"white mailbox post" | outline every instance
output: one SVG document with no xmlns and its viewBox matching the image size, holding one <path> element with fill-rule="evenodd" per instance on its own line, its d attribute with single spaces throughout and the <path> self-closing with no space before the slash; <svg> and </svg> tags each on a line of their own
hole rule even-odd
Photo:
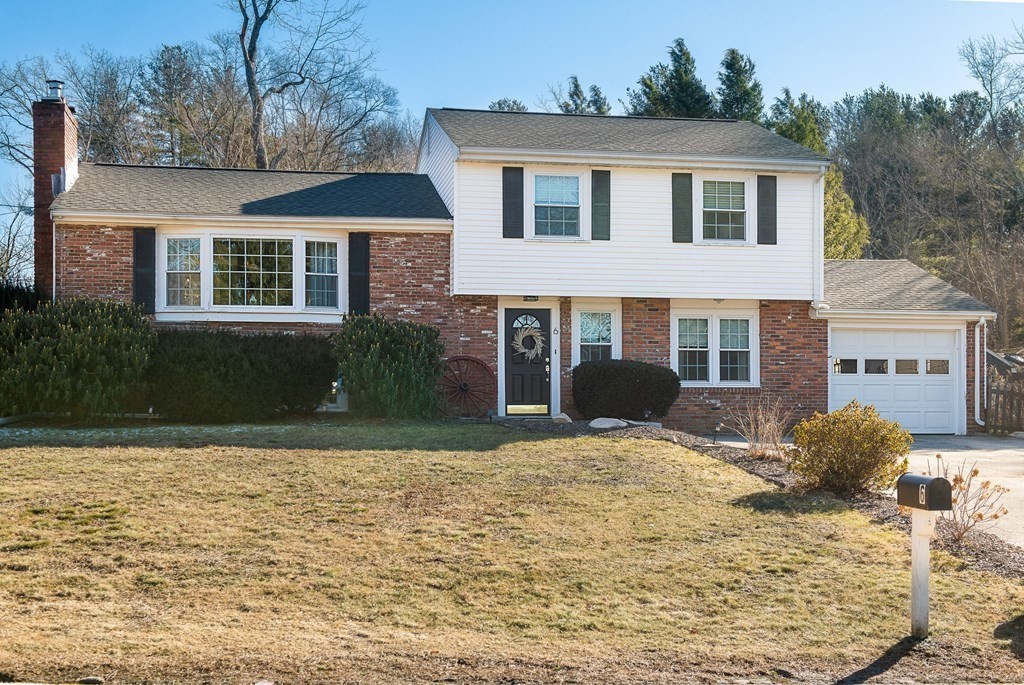
<svg viewBox="0 0 1024 685">
<path fill-rule="evenodd" d="M 897 500 L 898 504 L 912 509 L 911 551 L 912 555 L 911 586 L 911 635 L 920 638 L 927 637 L 929 630 L 929 585 L 930 563 L 930 540 L 934 533 L 938 511 L 951 510 L 951 485 L 945 478 L 906 474 L 899 478 L 897 485 Z"/>
</svg>

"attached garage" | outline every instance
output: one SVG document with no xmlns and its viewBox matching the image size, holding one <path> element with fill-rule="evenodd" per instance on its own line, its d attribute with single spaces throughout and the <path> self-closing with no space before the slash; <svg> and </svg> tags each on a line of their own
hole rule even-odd
<svg viewBox="0 0 1024 685">
<path fill-rule="evenodd" d="M 830 325 L 830 346 L 832 362 L 829 387 L 829 410 L 839 409 L 853 400 L 874 405 L 883 417 L 897 421 L 913 433 L 962 433 L 965 429 L 965 417 L 962 325 L 956 329 L 881 328 L 835 323 Z"/>
<path fill-rule="evenodd" d="M 961 434 L 983 425 L 984 343 L 984 322 L 996 316 L 987 306 L 905 260 L 827 260 L 825 266 L 825 303 L 817 312 L 829 320 L 829 411 L 838 409 L 853 401 L 874 405 L 883 417 L 897 421 L 914 434 Z"/>
</svg>

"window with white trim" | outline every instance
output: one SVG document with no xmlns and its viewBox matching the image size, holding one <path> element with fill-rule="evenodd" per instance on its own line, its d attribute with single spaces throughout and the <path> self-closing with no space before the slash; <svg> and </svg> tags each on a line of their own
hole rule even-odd
<svg viewBox="0 0 1024 685">
<path fill-rule="evenodd" d="M 756 315 L 748 316 L 740 313 L 725 312 L 706 315 L 682 313 L 674 314 L 674 339 L 676 346 L 672 364 L 683 385 L 756 385 L 758 381 L 757 364 L 757 334 Z"/>
<path fill-rule="evenodd" d="M 704 180 L 702 184 L 702 234 L 704 240 L 746 241 L 746 185 L 744 181 L 722 180 Z"/>
<path fill-rule="evenodd" d="M 595 361 L 603 361 L 612 359 L 613 323 L 613 317 L 611 312 L 603 311 L 580 311 L 580 336 L 579 340 L 580 362 Z"/>
<path fill-rule="evenodd" d="M 168 306 L 201 306 L 201 255 L 199 238 L 172 238 L 167 241 L 166 260 L 166 301 Z"/>
<path fill-rule="evenodd" d="M 571 237 L 576 238 L 581 236 L 581 210 L 580 175 L 534 175 L 534 235 L 544 237 Z"/>
<path fill-rule="evenodd" d="M 288 239 L 213 238 L 213 305 L 218 306 L 293 306 L 293 241 Z"/>
<path fill-rule="evenodd" d="M 305 304 L 309 307 L 337 308 L 339 304 L 339 296 L 338 243 L 333 241 L 306 241 L 305 246 Z"/>
<path fill-rule="evenodd" d="M 710 381 L 709 366 L 710 340 L 709 329 L 709 318 L 680 318 L 678 322 L 678 374 L 682 382 L 706 382 Z"/>
</svg>

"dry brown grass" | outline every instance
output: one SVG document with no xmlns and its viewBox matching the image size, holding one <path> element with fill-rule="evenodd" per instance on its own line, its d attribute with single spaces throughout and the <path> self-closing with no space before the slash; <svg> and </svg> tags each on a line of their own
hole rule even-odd
<svg viewBox="0 0 1024 685">
<path fill-rule="evenodd" d="M 882 655 L 908 632 L 909 554 L 905 538 L 828 498 L 786 495 L 726 464 L 664 442 L 524 435 L 498 426 L 298 426 L 284 430 L 208 431 L 193 439 L 186 428 L 117 438 L 115 432 L 16 434 L 7 441 L 50 445 L 0 448 L 0 671 L 25 680 L 67 680 L 96 672 L 113 681 L 334 682 L 516 679 L 543 682 L 666 681 L 701 676 L 713 679 L 771 675 L 775 668 L 820 676 L 847 675 Z M 1023 679 L 1022 638 L 997 629 L 1024 612 L 1021 584 L 964 568 L 956 559 L 938 553 L 933 578 L 934 638 L 901 663 L 924 664 L 936 680 Z M 216 443 L 183 447 L 104 446 L 111 441 L 165 444 Z"/>
</svg>

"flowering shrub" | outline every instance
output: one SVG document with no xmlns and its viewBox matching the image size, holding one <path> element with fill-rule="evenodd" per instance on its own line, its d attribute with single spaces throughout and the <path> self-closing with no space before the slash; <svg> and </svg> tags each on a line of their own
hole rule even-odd
<svg viewBox="0 0 1024 685">
<path fill-rule="evenodd" d="M 794 448 L 789 466 L 802 486 L 830 491 L 842 495 L 849 495 L 873 489 L 884 489 L 892 487 L 898 477 L 907 471 L 908 462 L 906 458 L 913 440 L 910 434 L 897 423 L 881 418 L 873 406 L 861 406 L 855 400 L 842 409 L 825 414 L 816 413 L 813 417 L 801 421 L 794 429 Z"/>
</svg>

